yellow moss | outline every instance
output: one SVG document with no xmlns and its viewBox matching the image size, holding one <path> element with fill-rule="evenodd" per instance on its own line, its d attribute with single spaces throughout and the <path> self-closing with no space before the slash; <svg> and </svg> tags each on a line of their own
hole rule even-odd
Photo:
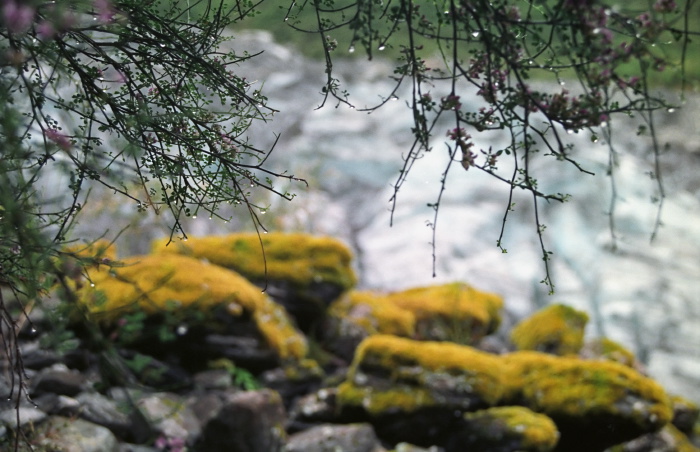
<svg viewBox="0 0 700 452">
<path fill-rule="evenodd" d="M 344 382 L 338 386 L 337 395 L 337 399 L 341 405 L 349 406 L 362 407 L 371 415 L 375 415 L 391 413 L 398 411 L 405 412 L 412 412 L 420 408 L 430 406 L 436 403 L 434 399 L 426 389 L 406 386 L 396 386 L 384 391 L 377 391 L 370 387 L 360 387 L 356 386 L 350 382 Z"/>
<path fill-rule="evenodd" d="M 590 354 L 597 358 L 601 358 L 620 363 L 629 367 L 635 367 L 636 359 L 633 353 L 625 347 L 617 342 L 607 338 L 599 338 L 587 343 L 585 347 Z"/>
<path fill-rule="evenodd" d="M 415 331 L 415 317 L 413 313 L 388 302 L 385 296 L 370 292 L 363 292 L 353 291 L 329 307 L 329 315 L 346 320 L 360 326 L 368 334 L 387 334 L 408 337 L 413 336 Z"/>
<path fill-rule="evenodd" d="M 675 446 L 674 452 L 700 452 L 700 448 L 696 447 L 683 432 L 682 432 L 672 424 L 668 424 L 662 429 L 674 438 Z"/>
<path fill-rule="evenodd" d="M 302 234 L 270 233 L 259 236 L 253 233 L 242 233 L 222 236 L 191 237 L 186 241 L 174 242 L 167 246 L 168 239 L 155 241 L 152 247 L 153 253 L 174 253 L 188 255 L 207 260 L 218 265 L 235 270 L 253 281 L 263 281 L 267 278 L 288 281 L 299 287 L 307 287 L 313 283 L 326 282 L 335 284 L 347 290 L 356 283 L 356 278 L 350 266 L 352 255 L 349 249 L 336 239 Z"/>
<path fill-rule="evenodd" d="M 501 422 L 505 426 L 509 436 L 514 436 L 519 438 L 519 444 L 524 450 L 533 451 L 550 451 L 555 447 L 559 439 L 559 433 L 553 420 L 545 415 L 534 412 L 528 408 L 516 406 L 509 406 L 505 407 L 496 407 L 465 414 L 465 419 L 470 420 L 491 419 L 496 422 Z"/>
<path fill-rule="evenodd" d="M 565 305 L 555 304 L 542 309 L 518 324 L 511 330 L 511 339 L 518 350 L 535 350 L 559 355 L 574 354 L 578 353 L 583 344 L 585 326 L 588 321 L 588 317 L 585 313 Z"/>
<path fill-rule="evenodd" d="M 212 307 L 223 305 L 232 316 L 240 316 L 244 311 L 251 314 L 261 333 L 271 347 L 276 350 L 281 358 L 300 358 L 306 355 L 307 349 L 306 340 L 291 324 L 285 310 L 271 300 L 256 287 L 235 272 L 189 257 L 171 254 L 134 257 L 122 260 L 124 267 L 92 269 L 88 272 L 92 284 L 84 286 L 79 293 L 79 299 L 96 320 L 113 320 L 124 312 L 138 307 L 148 313 L 154 313 L 165 309 L 196 307 L 206 310 Z"/>
<path fill-rule="evenodd" d="M 500 398 L 503 385 L 503 374 L 498 357 L 468 347 L 445 342 L 421 342 L 388 335 L 374 335 L 364 340 L 357 349 L 348 377 L 348 382 L 338 400 L 341 405 L 370 406 L 374 413 L 398 406 L 405 410 L 430 406 L 440 401 L 440 396 L 429 392 L 430 381 L 434 379 L 445 381 L 449 380 L 465 386 L 465 391 L 474 395 L 488 405 L 494 405 Z M 379 389 L 364 385 L 363 369 L 378 369 L 388 373 L 387 379 L 393 383 L 393 389 Z"/>
<path fill-rule="evenodd" d="M 432 322 L 442 322 L 446 327 L 458 330 L 452 333 L 463 333 L 467 342 L 471 339 L 477 339 L 496 330 L 500 324 L 501 318 L 500 314 L 503 304 L 502 298 L 494 294 L 479 291 L 464 283 L 452 283 L 435 286 L 416 288 L 390 294 L 386 298 L 387 302 L 393 305 L 409 311 L 415 315 L 417 324 L 425 321 Z M 449 337 L 454 341 L 459 338 Z"/>
<path fill-rule="evenodd" d="M 622 414 L 644 428 L 660 427 L 671 421 L 672 413 L 670 399 L 659 384 L 628 367 L 614 362 L 602 361 L 587 361 L 571 357 L 557 357 L 537 352 L 523 351 L 509 354 L 502 357 L 508 372 L 508 387 L 505 393 L 505 401 L 522 401 L 528 408 L 553 416 L 585 417 L 589 413 L 605 411 L 614 414 Z"/>
</svg>

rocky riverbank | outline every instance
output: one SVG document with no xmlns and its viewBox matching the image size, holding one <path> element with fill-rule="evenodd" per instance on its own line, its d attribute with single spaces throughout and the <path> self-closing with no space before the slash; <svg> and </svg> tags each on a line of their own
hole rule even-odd
<svg viewBox="0 0 700 452">
<path fill-rule="evenodd" d="M 336 452 L 429 451 L 693 451 L 699 407 L 668 392 L 649 376 L 631 351 L 606 338 L 586 339 L 587 313 L 565 305 L 552 305 L 516 323 L 503 308 L 509 300 L 460 282 L 388 292 L 358 291 L 352 253 L 343 243 L 328 237 L 273 233 L 262 236 L 267 265 L 262 265 L 259 237 L 249 234 L 194 238 L 169 245 L 156 241 L 149 255 L 119 256 L 112 244 L 97 243 L 69 250 L 64 264 L 88 266 L 24 319 L 19 345 L 24 373 L 14 372 L 5 355 L 1 357 L 0 445 L 9 451 L 19 434 L 19 450 L 77 452 L 234 451 Z"/>
</svg>

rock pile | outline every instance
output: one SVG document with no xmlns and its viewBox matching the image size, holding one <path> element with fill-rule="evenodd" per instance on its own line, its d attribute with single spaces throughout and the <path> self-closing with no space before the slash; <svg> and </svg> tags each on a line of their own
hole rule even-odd
<svg viewBox="0 0 700 452">
<path fill-rule="evenodd" d="M 682 398 L 669 396 L 642 368 L 625 348 L 604 338 L 584 343 L 585 314 L 563 305 L 551 305 L 503 332 L 503 299 L 460 282 L 388 293 L 356 292 L 349 249 L 334 239 L 296 234 L 237 235 L 195 238 L 169 246 L 156 241 L 151 254 L 119 259 L 110 244 L 97 243 L 67 251 L 65 266 L 83 268 L 29 315 L 19 345 L 24 372 L 14 372 L 5 353 L 0 362 L 0 448 L 10 451 L 18 438 L 18 450 L 82 452 L 227 451 L 238 452 L 281 451 L 293 452 L 468 451 L 693 451 L 699 408 Z"/>
</svg>

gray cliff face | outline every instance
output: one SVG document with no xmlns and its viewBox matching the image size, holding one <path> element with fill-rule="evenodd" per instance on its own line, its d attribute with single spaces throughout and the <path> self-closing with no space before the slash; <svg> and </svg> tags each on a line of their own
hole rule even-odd
<svg viewBox="0 0 700 452">
<path fill-rule="evenodd" d="M 655 169 L 650 138 L 636 136 L 635 119 L 615 121 L 613 143 L 616 150 L 614 230 L 610 228 L 612 181 L 606 174 L 611 151 L 602 138 L 595 144 L 588 133 L 567 136 L 576 144 L 575 157 L 596 176 L 582 174 L 574 167 L 539 156 L 532 162 L 542 191 L 569 193 L 574 197 L 566 204 L 538 204 L 548 250 L 553 252 L 551 270 L 557 292 L 551 297 L 540 282 L 545 276 L 534 222 L 532 198 L 522 191 L 514 193 L 514 210 L 509 213 L 503 239 L 506 255 L 496 245 L 508 203 L 508 187 L 485 174 L 453 166 L 441 203 L 435 243 L 435 277 L 433 273 L 432 231 L 426 224 L 433 221 L 433 209 L 426 205 L 437 200 L 440 176 L 448 160 L 437 130 L 434 150 L 419 160 L 399 194 L 391 222 L 390 200 L 403 156 L 411 142 L 411 113 L 403 100 L 390 101 L 372 114 L 359 111 L 392 94 L 391 67 L 383 62 L 337 62 L 333 68 L 350 93 L 355 110 L 329 101 L 322 109 L 323 63 L 306 61 L 288 49 L 274 44 L 265 32 L 238 36 L 231 45 L 254 52 L 257 48 L 266 52 L 240 67 L 240 71 L 263 87 L 272 107 L 280 111 L 270 123 L 253 127 L 250 138 L 271 144 L 279 133 L 280 140 L 269 162 L 273 168 L 308 180 L 309 189 L 299 184 L 288 187 L 299 195 L 290 203 L 271 198 L 260 201 L 272 207 L 262 219 L 269 228 L 329 234 L 344 240 L 355 249 L 362 287 L 391 290 L 457 280 L 503 295 L 510 313 L 520 317 L 545 304 L 561 301 L 591 314 L 590 334 L 608 336 L 635 350 L 652 375 L 670 390 L 700 402 L 700 277 L 700 177 L 696 169 L 700 163 L 700 133 L 693 119 L 700 110 L 700 99 L 691 96 L 682 110 L 655 115 L 661 145 L 668 143 L 670 151 L 660 156 L 666 193 L 661 218 L 662 226 L 651 244 L 658 207 L 651 199 L 658 196 L 657 182 L 647 174 Z M 117 244 L 124 254 L 147 251 L 149 238 L 165 234 L 160 222 L 137 217 L 136 226 L 122 235 Z M 236 213 L 230 224 L 200 218 L 189 223 L 189 234 L 218 233 L 242 226 L 245 212 Z M 117 215 L 129 219 L 120 207 L 82 224 L 80 231 L 99 236 Z M 474 134 L 475 149 L 497 148 L 507 137 L 497 131 L 489 135 Z M 479 105 L 475 93 L 465 89 L 461 99 L 463 105 Z"/>
</svg>

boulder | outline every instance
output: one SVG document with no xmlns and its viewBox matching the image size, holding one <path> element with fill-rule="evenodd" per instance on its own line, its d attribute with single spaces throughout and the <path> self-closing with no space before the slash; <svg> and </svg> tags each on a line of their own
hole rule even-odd
<svg viewBox="0 0 700 452">
<path fill-rule="evenodd" d="M 290 436 L 285 448 L 284 452 L 333 452 L 337 451 L 350 452 L 379 452 L 384 451 L 370 424 L 364 423 L 340 425 L 326 424 L 317 426 Z"/>
<path fill-rule="evenodd" d="M 322 318 L 329 304 L 356 284 L 356 276 L 350 265 L 352 257 L 350 250 L 338 240 L 327 237 L 317 237 L 305 234 L 272 233 L 261 235 L 250 233 L 243 233 L 223 236 L 192 237 L 185 241 L 171 243 L 167 246 L 168 240 L 155 241 L 151 249 L 156 253 L 181 254 L 207 260 L 214 264 L 234 270 L 264 289 L 273 299 L 282 304 L 295 319 L 302 330 L 307 331 Z"/>
<path fill-rule="evenodd" d="M 156 357 L 180 356 L 180 361 L 172 364 L 203 368 L 209 359 L 221 358 L 221 350 L 208 351 L 202 344 L 209 335 L 216 333 L 218 337 L 242 338 L 246 342 L 245 353 L 250 354 L 257 351 L 273 353 L 273 361 L 258 360 L 269 368 L 282 361 L 302 359 L 307 353 L 306 339 L 295 327 L 284 309 L 264 294 L 255 286 L 233 271 L 190 257 L 174 254 L 159 254 L 133 257 L 121 260 L 121 267 L 88 269 L 91 285 L 85 285 L 78 291 L 79 301 L 86 309 L 88 318 L 103 325 L 112 339 Z M 258 358 L 260 354 L 253 354 L 253 358 Z"/>
<path fill-rule="evenodd" d="M 635 369 L 641 369 L 641 365 L 637 360 L 635 356 L 631 351 L 621 344 L 608 338 L 603 337 L 596 338 L 586 342 L 583 347 L 579 352 L 579 356 L 585 359 L 598 359 L 607 360 L 619 363 Z"/>
<path fill-rule="evenodd" d="M 260 451 L 273 452 L 281 451 L 286 437 L 284 426 L 286 419 L 286 415 L 281 398 L 276 392 L 266 389 L 258 391 L 254 391 L 227 393 L 220 399 L 220 403 L 216 405 L 211 405 L 216 411 L 208 413 L 203 426 L 202 435 L 195 448 L 197 450 L 238 452 L 256 452 Z"/>
<path fill-rule="evenodd" d="M 464 414 L 465 424 L 460 431 L 451 437 L 445 448 L 448 452 L 456 452 L 470 450 L 497 452 L 547 452 L 553 450 L 559 440 L 559 433 L 555 424 L 549 417 L 532 411 L 523 407 L 496 407 Z"/>
<path fill-rule="evenodd" d="M 82 419 L 74 419 L 58 416 L 50 416 L 47 420 L 38 425 L 35 430 L 28 439 L 32 449 L 25 443 L 20 440 L 19 451 L 26 452 L 30 450 L 72 452 L 119 452 L 119 445 L 117 439 L 109 429 L 89 422 Z"/>
<path fill-rule="evenodd" d="M 541 309 L 517 324 L 511 331 L 511 339 L 517 350 L 531 350 L 558 355 L 577 354 L 583 346 L 585 329 L 588 319 L 587 314 L 565 305 L 559 304 L 554 304 Z"/>
<path fill-rule="evenodd" d="M 537 352 L 523 351 L 504 355 L 500 359 L 507 369 L 506 387 L 500 404 L 522 405 L 551 417 L 555 422 L 561 434 L 556 451 L 587 452 L 598 451 L 645 434 L 657 431 L 672 420 L 671 400 L 659 384 L 636 371 L 619 363 L 603 361 L 588 361 L 573 357 L 560 357 Z"/>
<path fill-rule="evenodd" d="M 687 436 L 686 436 L 674 426 L 669 424 L 657 432 L 646 434 L 627 442 L 611 448 L 605 452 L 698 452 L 700 449 L 691 443 Z"/>
<path fill-rule="evenodd" d="M 343 358 L 350 359 L 359 343 L 368 336 L 375 334 L 386 334 L 424 340 L 448 340 L 456 343 L 473 345 L 497 329 L 501 321 L 502 299 L 496 295 L 479 291 L 468 285 L 461 283 L 452 283 L 412 289 L 387 294 L 355 291 L 351 292 L 331 305 L 324 333 L 324 338 L 329 348 Z"/>
<path fill-rule="evenodd" d="M 164 442 L 175 442 L 190 445 L 194 444 L 200 436 L 202 430 L 200 421 L 183 397 L 170 393 L 155 393 L 145 395 L 136 401 L 136 405 L 143 417 Z"/>
<path fill-rule="evenodd" d="M 360 344 L 346 381 L 338 387 L 336 401 L 343 416 L 370 420 L 381 438 L 391 443 L 408 442 L 421 446 L 440 445 L 464 424 L 460 413 L 493 406 L 500 400 L 504 386 L 505 369 L 497 357 L 477 350 L 471 347 L 444 342 L 423 342 L 386 335 L 373 335 Z"/>
</svg>

